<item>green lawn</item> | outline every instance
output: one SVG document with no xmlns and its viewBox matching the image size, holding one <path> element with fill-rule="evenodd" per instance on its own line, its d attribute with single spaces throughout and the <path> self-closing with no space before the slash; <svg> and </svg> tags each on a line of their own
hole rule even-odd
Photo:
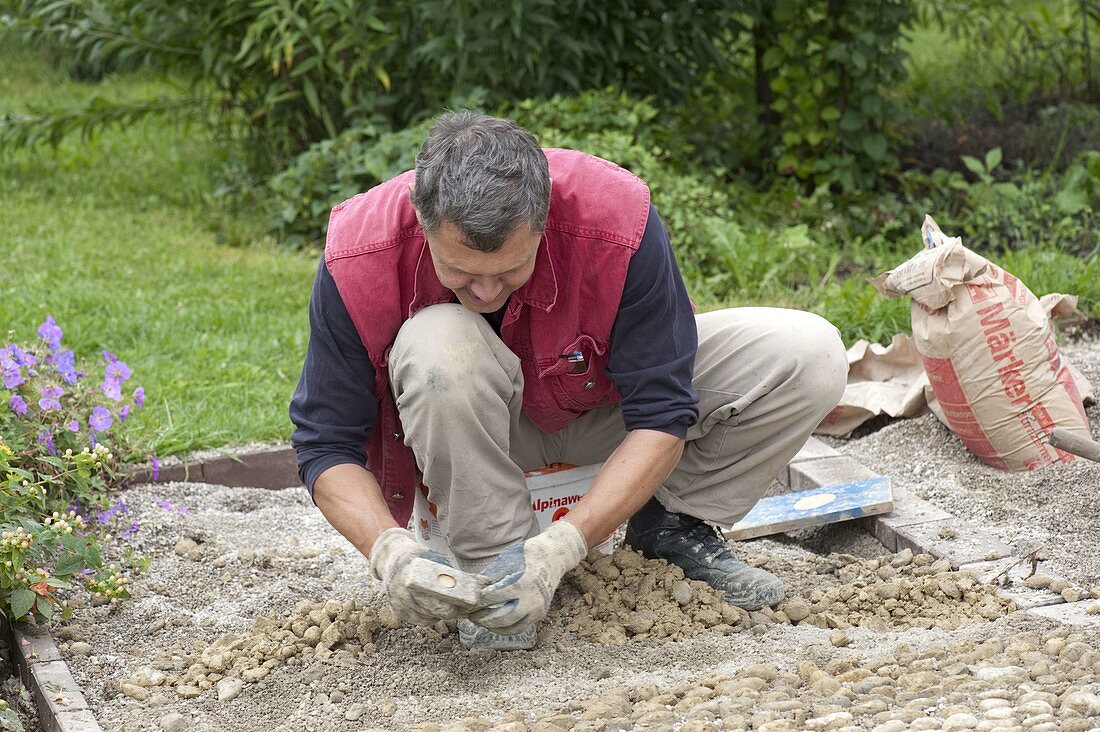
<svg viewBox="0 0 1100 732">
<path fill-rule="evenodd" d="M 19 341 L 30 340 L 47 313 L 65 330 L 65 342 L 81 356 L 98 358 L 99 349 L 109 349 L 128 362 L 148 394 L 147 406 L 136 418 L 137 428 L 162 455 L 236 443 L 287 439 L 291 428 L 285 409 L 297 379 L 308 336 L 306 307 L 317 256 L 287 252 L 262 241 L 242 249 L 217 244 L 206 192 L 221 152 L 195 130 L 159 120 L 123 132 L 111 129 L 90 144 L 74 139 L 58 150 L 21 151 L 0 160 L 0 247 L 4 277 L 0 278 L 0 322 Z M 0 56 L 0 105 L 18 106 L 83 98 L 89 88 L 72 82 L 28 55 L 6 50 Z M 106 82 L 103 93 L 143 95 L 174 92 L 169 84 L 137 76 Z"/>
</svg>

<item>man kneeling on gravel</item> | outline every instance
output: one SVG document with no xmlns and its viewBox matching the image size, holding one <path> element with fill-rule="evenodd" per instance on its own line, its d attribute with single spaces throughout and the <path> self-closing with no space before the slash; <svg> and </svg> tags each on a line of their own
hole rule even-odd
<svg viewBox="0 0 1100 732">
<path fill-rule="evenodd" d="M 848 365 L 837 330 L 814 314 L 773 308 L 737 308 L 695 315 L 665 230 L 644 182 L 607 161 L 569 150 L 541 149 L 532 135 L 508 120 L 459 111 L 438 118 L 410 171 L 334 207 L 310 302 L 311 335 L 301 378 L 290 406 L 301 476 L 328 521 L 366 556 L 400 618 L 417 625 L 455 618 L 466 647 L 531 648 L 561 577 L 626 520 L 626 542 L 649 558 L 662 558 L 724 591 L 729 602 L 750 610 L 781 602 L 785 591 L 778 577 L 738 560 L 713 525 L 729 526 L 745 515 L 842 395 Z M 427 593 L 410 583 L 410 561 L 420 556 L 445 565 L 448 560 L 419 546 L 407 526 L 420 482 L 426 486 L 458 566 L 481 583 L 480 605 L 470 610 Z M 603 465 L 589 491 L 565 518 L 539 533 L 523 471 L 557 462 Z"/>
</svg>

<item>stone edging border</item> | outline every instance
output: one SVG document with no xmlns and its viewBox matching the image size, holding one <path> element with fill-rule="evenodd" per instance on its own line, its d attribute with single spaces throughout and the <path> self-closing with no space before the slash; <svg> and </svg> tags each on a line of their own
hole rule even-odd
<svg viewBox="0 0 1100 732">
<path fill-rule="evenodd" d="M 208 483 L 233 487 L 247 487 L 271 489 L 278 489 L 302 485 L 298 475 L 296 454 L 293 448 L 287 445 L 274 445 L 236 454 L 199 458 L 185 457 L 178 462 L 161 466 L 155 479 L 151 466 L 144 465 L 134 468 L 129 475 L 132 483 L 161 483 L 185 481 Z"/>
<path fill-rule="evenodd" d="M 891 552 L 903 551 L 908 548 L 915 553 L 926 553 L 949 561 L 953 569 L 967 572 L 983 583 L 1006 575 L 1010 584 L 999 588 L 1000 594 L 1016 603 L 1018 609 L 1066 623 L 1100 627 L 1100 615 L 1087 614 L 1084 609 L 1092 600 L 1086 597 L 1070 602 L 1062 595 L 1046 588 L 1032 589 L 1023 584 L 1031 569 L 1026 557 L 1014 555 L 1011 547 L 986 530 L 963 521 L 935 505 L 893 486 L 894 507 L 892 512 L 860 519 L 861 525 Z M 780 482 L 795 491 L 880 477 L 852 458 L 844 455 L 817 438 L 811 438 L 780 477 Z"/>
<path fill-rule="evenodd" d="M 9 644 L 12 661 L 22 678 L 24 686 L 33 694 L 37 707 L 40 729 L 46 732 L 103 732 L 48 630 L 34 625 L 5 623 L 3 629 Z"/>
<path fill-rule="evenodd" d="M 985 530 L 966 523 L 929 502 L 893 487 L 894 509 L 889 513 L 860 519 L 861 525 L 892 553 L 907 549 L 949 560 L 953 569 L 966 571 L 985 582 L 1007 572 L 1014 586 L 999 590 L 1022 610 L 1070 624 L 1100 625 L 1100 616 L 1085 614 L 1086 600 L 1068 602 L 1060 595 L 1045 589 L 1032 590 L 1021 583 L 1028 571 L 1025 558 L 1012 555 L 1012 548 Z M 47 628 L 30 625 L 5 623 L 3 629 L 8 638 L 13 662 L 36 700 L 41 728 L 46 732 L 103 732 Z M 290 446 L 274 446 L 234 455 L 190 460 L 161 467 L 154 481 L 151 466 L 141 466 L 131 473 L 132 482 L 152 482 L 195 481 L 235 487 L 278 489 L 300 485 L 295 454 Z M 876 473 L 812 436 L 779 477 L 779 482 L 795 491 L 879 477 Z"/>
</svg>

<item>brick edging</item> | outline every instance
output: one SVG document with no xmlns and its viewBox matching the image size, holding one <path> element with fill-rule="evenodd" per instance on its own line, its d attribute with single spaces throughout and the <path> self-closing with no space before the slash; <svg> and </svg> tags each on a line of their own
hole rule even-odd
<svg viewBox="0 0 1100 732">
<path fill-rule="evenodd" d="M 1048 589 L 1030 589 L 1022 583 L 1032 569 L 1025 556 L 1015 555 L 1011 547 L 986 530 L 963 521 L 943 509 L 896 486 L 892 486 L 894 505 L 892 512 L 860 519 L 861 525 L 892 553 L 909 549 L 914 553 L 926 553 L 949 561 L 953 569 L 970 573 L 979 581 L 988 582 L 1005 575 L 1010 581 L 998 589 L 1000 594 L 1014 601 L 1019 609 L 1051 618 L 1059 614 L 1052 606 L 1061 605 L 1076 618 L 1081 614 L 1072 609 L 1080 603 L 1067 603 L 1063 596 Z M 780 482 L 794 490 L 804 490 L 832 484 L 863 480 L 878 476 L 854 459 L 834 449 L 819 439 L 812 437 L 780 476 Z M 1092 616 L 1099 625 L 1100 616 Z"/>
<path fill-rule="evenodd" d="M 25 687 L 34 695 L 39 718 L 39 728 L 45 732 L 103 732 L 47 628 L 39 626 L 4 621 L 3 631 L 8 640 L 13 664 L 17 669 Z"/>
</svg>

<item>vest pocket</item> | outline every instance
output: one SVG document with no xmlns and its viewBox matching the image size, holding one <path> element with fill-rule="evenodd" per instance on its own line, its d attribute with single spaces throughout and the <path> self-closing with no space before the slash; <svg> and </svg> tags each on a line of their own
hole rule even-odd
<svg viewBox="0 0 1100 732">
<path fill-rule="evenodd" d="M 560 409 L 573 412 L 585 412 L 612 401 L 614 385 L 605 372 L 606 362 L 606 346 L 599 344 L 590 336 L 582 335 L 562 351 L 557 362 L 541 373 Z"/>
</svg>

